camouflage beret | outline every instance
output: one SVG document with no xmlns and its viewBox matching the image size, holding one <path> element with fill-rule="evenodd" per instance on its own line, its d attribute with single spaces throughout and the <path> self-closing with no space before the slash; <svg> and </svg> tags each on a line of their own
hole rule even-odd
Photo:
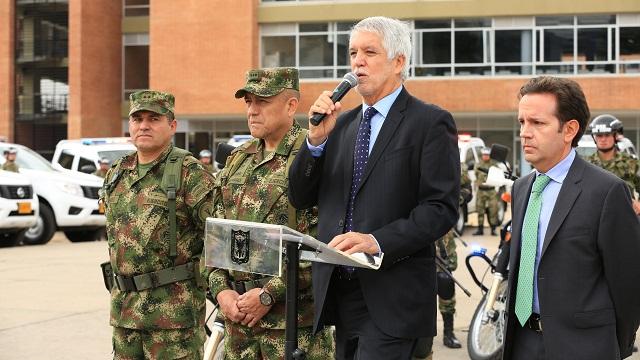
<svg viewBox="0 0 640 360">
<path fill-rule="evenodd" d="M 150 90 L 145 90 L 139 91 L 130 94 L 130 109 L 129 116 L 138 111 L 144 110 L 154 112 L 161 115 L 165 115 L 170 112 L 174 113 L 175 98 L 174 98 L 173 94 Z"/>
<path fill-rule="evenodd" d="M 294 68 L 267 68 L 265 69 L 255 69 L 251 70 L 246 73 L 246 83 L 244 87 L 236 91 L 235 98 L 242 98 L 248 92 L 261 97 L 269 97 L 274 96 L 280 93 L 285 89 L 299 90 L 299 81 L 298 70 Z"/>
</svg>

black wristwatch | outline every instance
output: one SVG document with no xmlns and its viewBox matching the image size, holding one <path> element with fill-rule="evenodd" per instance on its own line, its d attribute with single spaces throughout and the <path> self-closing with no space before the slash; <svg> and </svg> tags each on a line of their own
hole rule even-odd
<svg viewBox="0 0 640 360">
<path fill-rule="evenodd" d="M 263 288 L 260 292 L 259 295 L 259 299 L 261 304 L 265 306 L 271 306 L 274 304 L 275 300 L 273 296 Z"/>
</svg>

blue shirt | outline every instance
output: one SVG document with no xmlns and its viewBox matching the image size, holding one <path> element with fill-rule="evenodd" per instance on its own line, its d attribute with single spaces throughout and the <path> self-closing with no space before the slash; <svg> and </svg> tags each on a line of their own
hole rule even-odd
<svg viewBox="0 0 640 360">
<path fill-rule="evenodd" d="M 551 179 L 542 192 L 542 202 L 538 228 L 538 235 L 537 248 L 535 262 L 535 270 L 533 280 L 533 304 L 532 309 L 534 313 L 540 314 L 540 309 L 539 305 L 537 279 L 538 269 L 545 236 L 554 207 L 559 193 L 563 183 L 574 160 L 576 155 L 575 149 L 572 149 L 569 154 L 545 174 Z M 536 176 L 543 174 L 536 170 Z"/>
<path fill-rule="evenodd" d="M 403 87 L 401 84 L 398 88 L 388 95 L 377 102 L 373 106 L 377 111 L 376 115 L 374 115 L 371 121 L 371 133 L 369 145 L 369 154 L 371 154 L 372 149 L 378 136 L 384 121 L 386 118 L 391 107 L 400 93 Z M 313 157 L 321 157 L 326 141 L 316 147 L 310 144 L 307 137 L 307 145 Z M 362 105 L 362 113 L 364 113 L 369 106 L 364 103 Z"/>
</svg>

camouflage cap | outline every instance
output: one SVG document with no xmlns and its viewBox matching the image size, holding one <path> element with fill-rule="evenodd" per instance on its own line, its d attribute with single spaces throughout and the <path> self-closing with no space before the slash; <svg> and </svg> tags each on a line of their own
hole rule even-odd
<svg viewBox="0 0 640 360">
<path fill-rule="evenodd" d="M 164 115 L 169 112 L 174 113 L 175 97 L 171 94 L 158 91 L 148 90 L 141 91 L 138 91 L 130 94 L 130 109 L 129 116 L 138 111 L 145 110 L 157 113 L 157 114 Z"/>
<path fill-rule="evenodd" d="M 299 81 L 298 70 L 294 68 L 268 68 L 264 69 L 255 69 L 251 70 L 246 73 L 246 83 L 244 87 L 236 91 L 235 98 L 242 98 L 248 92 L 258 96 L 267 97 L 275 96 L 280 93 L 285 89 L 291 89 L 299 91 Z"/>
</svg>

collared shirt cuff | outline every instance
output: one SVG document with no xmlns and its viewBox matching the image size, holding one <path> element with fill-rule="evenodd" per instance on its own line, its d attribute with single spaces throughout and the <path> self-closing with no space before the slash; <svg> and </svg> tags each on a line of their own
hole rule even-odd
<svg viewBox="0 0 640 360">
<path fill-rule="evenodd" d="M 321 144 L 317 146 L 314 146 L 310 144 L 308 137 L 306 139 L 307 146 L 312 156 L 318 158 L 316 157 L 321 157 L 325 146 L 327 141 L 325 138 L 325 141 Z"/>
<path fill-rule="evenodd" d="M 382 253 L 381 248 L 379 243 L 373 234 L 367 234 L 375 241 L 378 248 L 378 253 L 375 255 L 378 256 Z"/>
</svg>

